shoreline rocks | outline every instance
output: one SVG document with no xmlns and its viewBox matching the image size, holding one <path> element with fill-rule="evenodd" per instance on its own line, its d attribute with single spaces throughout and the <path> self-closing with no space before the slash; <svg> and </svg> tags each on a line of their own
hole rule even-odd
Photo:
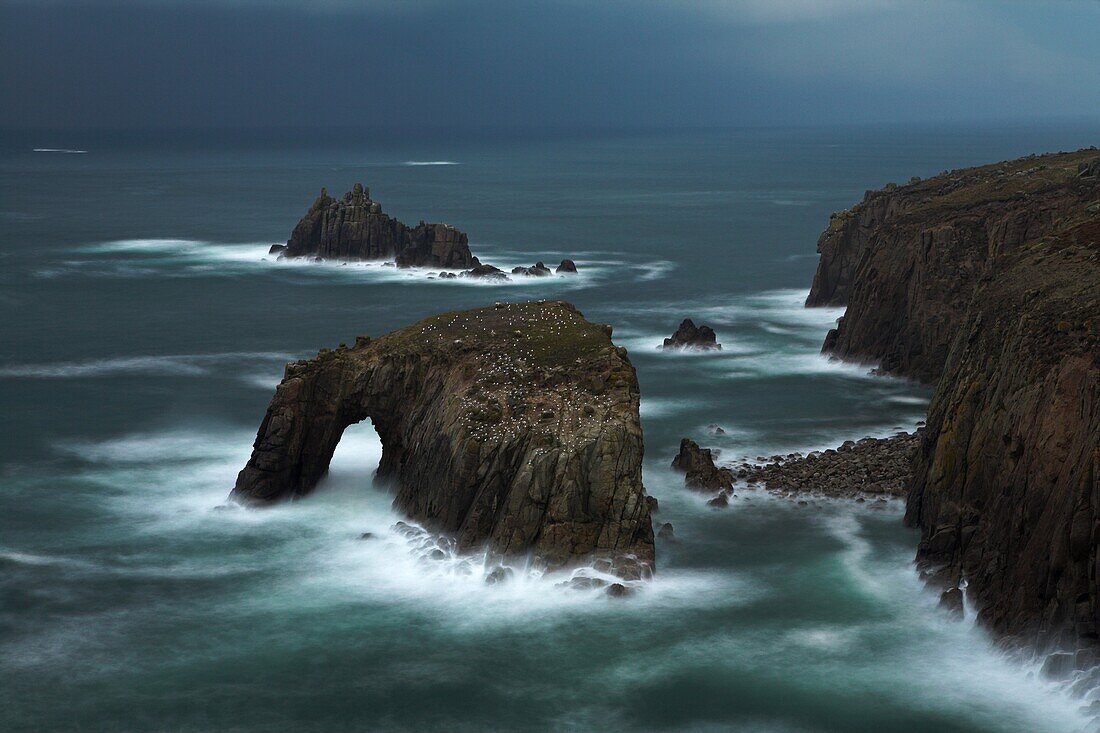
<svg viewBox="0 0 1100 733">
<path fill-rule="evenodd" d="M 323 349 L 315 359 L 289 363 L 258 431 L 252 456 L 238 477 L 231 498 L 243 504 L 262 505 L 307 495 L 324 475 L 344 428 L 370 418 L 384 446 L 376 477 L 395 485 L 394 508 L 454 542 L 459 552 L 489 548 L 492 558 L 534 558 L 537 564 L 550 570 L 594 561 L 625 580 L 646 578 L 655 567 L 653 527 L 641 476 L 642 443 L 638 382 L 625 350 L 613 344 L 607 327 L 588 322 L 572 305 L 558 301 L 539 301 L 442 314 L 377 338 L 359 337 L 352 348 Z"/>
<path fill-rule="evenodd" d="M 664 339 L 661 348 L 676 348 L 706 350 L 719 350 L 723 347 L 717 341 L 715 332 L 709 326 L 703 325 L 698 326 L 690 319 L 684 319 L 671 337 Z"/>
<path fill-rule="evenodd" d="M 700 448 L 698 444 L 685 437 L 681 441 L 678 455 L 672 460 L 671 469 L 685 474 L 685 485 L 689 488 L 702 491 L 715 491 L 732 487 L 733 481 L 733 474 L 729 469 L 717 467 L 714 461 L 714 455 L 711 449 Z"/>
</svg>

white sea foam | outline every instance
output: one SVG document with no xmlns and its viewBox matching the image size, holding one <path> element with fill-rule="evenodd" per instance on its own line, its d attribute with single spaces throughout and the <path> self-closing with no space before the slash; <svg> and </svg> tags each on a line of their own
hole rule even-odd
<svg viewBox="0 0 1100 733">
<path fill-rule="evenodd" d="M 459 165 L 460 163 L 456 161 L 442 160 L 437 160 L 435 161 L 405 161 L 402 165 L 409 166 L 450 166 Z"/>
<path fill-rule="evenodd" d="M 69 259 L 36 271 L 37 277 L 52 278 L 78 275 L 89 277 L 148 277 L 237 276 L 262 272 L 297 278 L 337 278 L 347 282 L 433 284 L 447 287 L 528 288 L 543 290 L 572 290 L 591 287 L 607 280 L 628 278 L 641 282 L 664 277 L 674 266 L 666 261 L 628 263 L 586 259 L 585 253 L 573 253 L 572 257 L 578 266 L 578 273 L 535 277 L 511 275 L 513 267 L 529 266 L 538 260 L 554 263 L 557 257 L 478 247 L 482 258 L 509 274 L 507 279 L 462 277 L 460 269 L 450 271 L 456 278 L 439 278 L 440 268 L 396 268 L 392 262 L 376 261 L 343 262 L 339 261 L 317 261 L 306 258 L 280 258 L 269 254 L 270 243 L 231 244 L 179 239 L 133 239 L 103 242 L 83 247 L 78 251 L 94 256 L 87 259 Z"/>
<path fill-rule="evenodd" d="M 78 154 L 86 154 L 88 150 L 72 149 L 44 148 L 34 148 L 32 152 L 49 153 Z"/>
<path fill-rule="evenodd" d="M 119 357 L 115 358 L 33 364 L 10 364 L 0 366 L 0 377 L 51 379 L 105 377 L 134 374 L 186 377 L 207 375 L 219 366 L 251 361 L 269 361 L 286 362 L 290 357 L 286 354 L 267 352 L 225 352 L 223 353 Z"/>
</svg>

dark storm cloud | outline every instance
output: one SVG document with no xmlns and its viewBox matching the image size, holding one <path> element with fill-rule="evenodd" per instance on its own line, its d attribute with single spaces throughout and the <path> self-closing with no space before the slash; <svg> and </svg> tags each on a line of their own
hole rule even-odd
<svg viewBox="0 0 1100 733">
<path fill-rule="evenodd" d="M 280 0 L 7 1 L 0 8 L 0 125 L 7 127 L 285 127 L 359 125 L 369 127 L 531 127 L 704 125 L 1077 116 L 1100 115 L 1100 51 L 1092 39 L 1100 20 L 1100 3 L 912 2 L 816 0 L 721 2 L 461 2 L 422 0 L 400 3 L 323 0 L 311 3 Z"/>
</svg>

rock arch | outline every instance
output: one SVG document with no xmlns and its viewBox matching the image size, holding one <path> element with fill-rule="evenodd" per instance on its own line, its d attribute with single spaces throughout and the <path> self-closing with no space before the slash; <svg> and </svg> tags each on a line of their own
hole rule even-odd
<svg viewBox="0 0 1100 733">
<path fill-rule="evenodd" d="M 231 497 L 252 504 L 304 496 L 323 478 L 345 428 L 370 418 L 384 446 L 377 476 L 395 484 L 395 508 L 439 531 L 453 535 L 463 550 L 484 546 L 504 557 L 530 555 L 549 568 L 605 557 L 625 574 L 641 574 L 654 565 L 653 534 L 641 476 L 642 443 L 636 375 L 624 351 L 611 343 L 610 328 L 589 323 L 570 304 L 544 301 L 448 314 L 429 319 L 374 340 L 360 338 L 354 347 L 322 351 L 315 359 L 290 363 L 259 429 L 252 456 L 239 475 Z"/>
</svg>

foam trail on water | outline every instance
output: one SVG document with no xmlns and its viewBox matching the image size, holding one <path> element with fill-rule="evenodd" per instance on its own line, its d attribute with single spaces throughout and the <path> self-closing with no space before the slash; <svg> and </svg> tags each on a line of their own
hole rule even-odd
<svg viewBox="0 0 1100 733">
<path fill-rule="evenodd" d="M 270 352 L 225 352 L 212 354 L 194 354 L 123 357 L 71 362 L 60 362 L 37 364 L 12 364 L 0 366 L 0 377 L 51 379 L 105 377 L 134 374 L 191 377 L 209 374 L 215 367 L 247 361 L 288 361 L 290 355 Z"/>
<path fill-rule="evenodd" d="M 402 165 L 409 166 L 449 166 L 460 165 L 458 161 L 440 160 L 436 161 L 405 161 Z"/>
<path fill-rule="evenodd" d="M 587 260 L 581 252 L 571 256 L 578 265 L 578 273 L 534 277 L 512 275 L 511 270 L 518 266 L 528 267 L 538 260 L 552 263 L 562 258 L 479 248 L 484 260 L 499 267 L 508 275 L 507 279 L 462 277 L 460 270 L 451 270 L 455 278 L 439 278 L 441 268 L 420 267 L 398 268 L 386 261 L 320 261 L 307 258 L 279 258 L 269 254 L 270 243 L 231 244 L 179 239 L 132 239 L 97 243 L 79 248 L 80 252 L 95 256 L 91 259 L 62 261 L 59 266 L 44 267 L 36 271 L 37 276 L 47 278 L 70 276 L 99 277 L 189 277 L 193 276 L 228 277 L 265 273 L 305 278 L 336 278 L 348 282 L 379 283 L 430 284 L 449 287 L 532 288 L 543 290 L 573 290 L 591 287 L 611 279 L 627 276 L 641 282 L 664 277 L 672 268 L 672 263 L 663 261 L 634 263 Z"/>
</svg>

